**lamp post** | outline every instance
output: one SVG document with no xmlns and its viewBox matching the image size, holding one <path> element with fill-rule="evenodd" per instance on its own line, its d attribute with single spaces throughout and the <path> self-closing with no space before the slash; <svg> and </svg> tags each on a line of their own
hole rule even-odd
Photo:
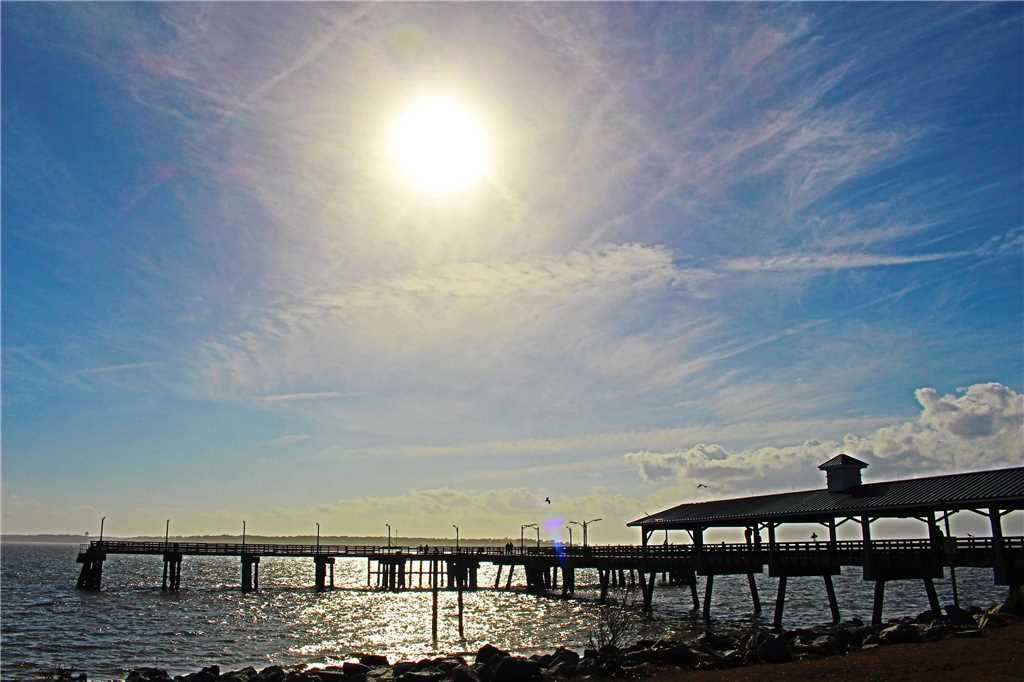
<svg viewBox="0 0 1024 682">
<path fill-rule="evenodd" d="M 541 545 L 540 538 L 540 529 L 538 524 L 534 524 L 534 526 L 536 531 L 536 535 L 537 547 L 539 549 Z"/>
<path fill-rule="evenodd" d="M 319 522 L 316 522 L 316 527 L 317 531 L 316 538 L 316 548 L 317 553 L 319 553 L 320 543 L 320 526 Z"/>
<path fill-rule="evenodd" d="M 459 550 L 459 526 L 455 524 L 452 524 L 452 526 L 455 530 L 456 538 L 456 552 L 460 551 Z"/>
<path fill-rule="evenodd" d="M 169 542 L 169 524 L 171 520 L 167 519 L 165 525 L 165 551 L 167 550 Z"/>
<path fill-rule="evenodd" d="M 388 533 L 387 546 L 389 550 L 391 547 L 391 528 L 390 524 L 386 523 L 387 531 Z"/>
<path fill-rule="evenodd" d="M 597 518 L 589 520 L 581 521 L 572 521 L 569 523 L 579 526 L 583 529 L 583 546 L 585 549 L 588 545 L 588 527 L 591 523 L 595 523 L 604 519 L 600 518 Z"/>
<path fill-rule="evenodd" d="M 537 528 L 537 523 L 532 523 L 528 524 L 521 524 L 521 553 L 525 553 L 525 529 L 530 528 Z"/>
<path fill-rule="evenodd" d="M 101 520 L 100 537 L 99 542 L 102 546 L 103 541 L 104 529 L 104 527 L 106 516 L 102 516 Z"/>
<path fill-rule="evenodd" d="M 565 527 L 568 530 L 569 534 L 569 548 L 572 548 L 573 544 L 573 530 L 571 526 L 571 525 Z"/>
<path fill-rule="evenodd" d="M 242 551 L 244 555 L 244 551 L 246 536 L 246 522 L 244 519 L 242 522 Z"/>
</svg>

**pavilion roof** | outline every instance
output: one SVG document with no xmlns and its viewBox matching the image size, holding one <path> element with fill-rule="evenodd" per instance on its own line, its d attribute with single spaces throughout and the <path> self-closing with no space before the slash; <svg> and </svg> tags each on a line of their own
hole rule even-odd
<svg viewBox="0 0 1024 682">
<path fill-rule="evenodd" d="M 1019 509 L 1024 508 L 1024 467 L 1009 468 L 862 484 L 838 493 L 822 489 L 682 504 L 631 522 L 626 525 L 660 529 L 687 528 L 698 526 L 741 526 L 767 521 L 812 521 L 865 514 L 876 516 L 907 516 L 929 511 L 999 506 Z"/>
</svg>

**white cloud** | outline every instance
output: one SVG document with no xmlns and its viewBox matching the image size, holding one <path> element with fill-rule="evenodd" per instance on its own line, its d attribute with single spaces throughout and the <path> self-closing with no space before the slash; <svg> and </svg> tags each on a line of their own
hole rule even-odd
<svg viewBox="0 0 1024 682">
<path fill-rule="evenodd" d="M 1024 396 L 1001 383 L 974 384 L 956 395 L 941 395 L 932 388 L 919 389 L 915 394 L 922 409 L 917 419 L 881 427 L 869 436 L 847 435 L 839 440 L 810 440 L 789 447 L 759 447 L 731 453 L 718 444 L 699 444 L 686 449 L 665 452 L 637 451 L 626 454 L 625 460 L 636 467 L 642 478 L 651 482 L 712 480 L 717 492 L 760 491 L 793 488 L 798 485 L 820 485 L 820 475 L 815 466 L 841 451 L 870 462 L 874 467 L 867 476 L 921 475 L 947 471 L 1019 465 L 1024 463 Z"/>
<path fill-rule="evenodd" d="M 961 257 L 968 254 L 961 252 L 949 252 L 906 256 L 858 253 L 797 253 L 763 257 L 746 257 L 727 260 L 720 265 L 723 269 L 733 271 L 790 271 L 813 270 L 834 270 L 904 265 L 937 261 Z"/>
</svg>

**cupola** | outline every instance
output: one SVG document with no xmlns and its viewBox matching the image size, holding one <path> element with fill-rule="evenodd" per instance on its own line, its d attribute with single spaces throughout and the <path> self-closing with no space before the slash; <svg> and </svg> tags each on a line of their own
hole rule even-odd
<svg viewBox="0 0 1024 682">
<path fill-rule="evenodd" d="M 869 465 L 846 454 L 842 453 L 821 464 L 818 468 L 826 472 L 827 480 L 827 489 L 831 492 L 844 492 L 850 489 L 861 485 L 861 470 Z"/>
</svg>

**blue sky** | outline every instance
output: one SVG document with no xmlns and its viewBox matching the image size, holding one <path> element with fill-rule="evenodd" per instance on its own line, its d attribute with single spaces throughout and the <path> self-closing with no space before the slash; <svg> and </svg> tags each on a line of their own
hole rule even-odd
<svg viewBox="0 0 1024 682">
<path fill-rule="evenodd" d="M 605 539 L 631 538 L 622 522 L 682 500 L 820 485 L 814 465 L 842 449 L 871 462 L 870 479 L 1024 462 L 1022 95 L 1024 9 L 1015 4 L 583 5 L 239 5 L 229 4 L 6 4 L 3 25 L 3 525 L 5 532 L 84 531 L 103 513 L 113 533 L 158 532 L 169 515 L 180 532 L 229 532 L 245 517 L 257 533 L 305 533 L 317 519 L 332 533 L 376 533 L 388 521 L 409 533 L 441 534 L 458 521 L 466 534 L 513 535 L 518 524 L 544 517 L 606 517 Z M 385 151 L 389 125 L 411 100 L 435 92 L 453 93 L 474 110 L 490 141 L 492 166 L 484 181 L 442 197 L 422 195 L 399 181 Z"/>
</svg>

